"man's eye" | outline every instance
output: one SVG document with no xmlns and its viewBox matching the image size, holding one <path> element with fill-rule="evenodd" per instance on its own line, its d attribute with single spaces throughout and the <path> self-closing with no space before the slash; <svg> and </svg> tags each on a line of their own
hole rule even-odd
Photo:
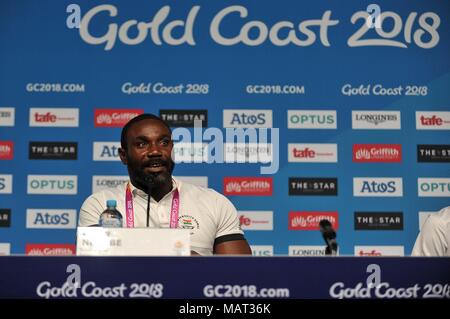
<svg viewBox="0 0 450 319">
<path fill-rule="evenodd" d="M 146 146 L 147 144 L 147 142 L 138 142 L 137 145 L 137 147 L 141 148 Z"/>
<path fill-rule="evenodd" d="M 160 144 L 166 146 L 170 144 L 170 140 L 168 139 L 164 139 L 162 140 L 161 140 Z"/>
</svg>

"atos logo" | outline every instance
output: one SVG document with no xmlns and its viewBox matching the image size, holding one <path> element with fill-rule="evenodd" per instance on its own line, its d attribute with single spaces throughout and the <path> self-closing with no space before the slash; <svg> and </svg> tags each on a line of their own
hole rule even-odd
<svg viewBox="0 0 450 319">
<path fill-rule="evenodd" d="M 255 128 L 268 128 L 272 127 L 272 110 L 255 110 L 243 109 L 241 110 L 223 110 L 223 128 L 248 128 L 250 127 Z"/>
<path fill-rule="evenodd" d="M 118 151 L 120 147 L 120 142 L 94 142 L 93 145 L 93 160 L 96 161 L 116 161 L 120 160 Z"/>
<path fill-rule="evenodd" d="M 70 209 L 65 210 L 57 209 L 27 209 L 26 228 L 47 228 L 76 229 L 76 219 L 77 211 Z"/>
<path fill-rule="evenodd" d="M 353 190 L 354 196 L 379 197 L 399 197 L 403 196 L 402 178 L 353 178 Z"/>
</svg>

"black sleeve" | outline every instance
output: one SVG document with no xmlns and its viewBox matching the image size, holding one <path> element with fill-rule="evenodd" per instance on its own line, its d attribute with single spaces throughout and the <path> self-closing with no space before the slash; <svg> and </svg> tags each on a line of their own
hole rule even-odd
<svg viewBox="0 0 450 319">
<path fill-rule="evenodd" d="M 214 246 L 221 243 L 229 241 L 244 240 L 246 240 L 245 239 L 244 235 L 240 234 L 228 234 L 219 237 L 215 239 L 214 244 Z"/>
</svg>

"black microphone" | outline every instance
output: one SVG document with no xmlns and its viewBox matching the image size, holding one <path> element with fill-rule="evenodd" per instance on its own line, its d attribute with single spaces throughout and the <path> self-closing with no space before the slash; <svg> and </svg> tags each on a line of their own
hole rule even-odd
<svg viewBox="0 0 450 319">
<path fill-rule="evenodd" d="M 322 219 L 319 223 L 320 231 L 322 234 L 322 236 L 327 245 L 325 252 L 326 255 L 337 255 L 338 243 L 337 245 L 336 238 L 336 233 L 331 224 L 328 220 L 324 219 Z"/>
<path fill-rule="evenodd" d="M 154 176 L 152 175 L 146 175 L 144 178 L 145 185 L 147 186 L 147 193 L 148 197 L 147 204 L 147 215 L 146 226 L 149 227 L 150 209 L 150 205 L 151 191 L 154 185 Z"/>
</svg>

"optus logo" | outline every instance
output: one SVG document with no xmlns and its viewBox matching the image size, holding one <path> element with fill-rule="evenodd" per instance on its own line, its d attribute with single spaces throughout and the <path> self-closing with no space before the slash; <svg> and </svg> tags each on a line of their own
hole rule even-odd
<svg viewBox="0 0 450 319">
<path fill-rule="evenodd" d="M 73 195 L 77 194 L 77 175 L 28 175 L 28 194 L 60 194 Z"/>
<path fill-rule="evenodd" d="M 421 197 L 450 197 L 450 178 L 418 178 L 418 195 Z"/>
</svg>

